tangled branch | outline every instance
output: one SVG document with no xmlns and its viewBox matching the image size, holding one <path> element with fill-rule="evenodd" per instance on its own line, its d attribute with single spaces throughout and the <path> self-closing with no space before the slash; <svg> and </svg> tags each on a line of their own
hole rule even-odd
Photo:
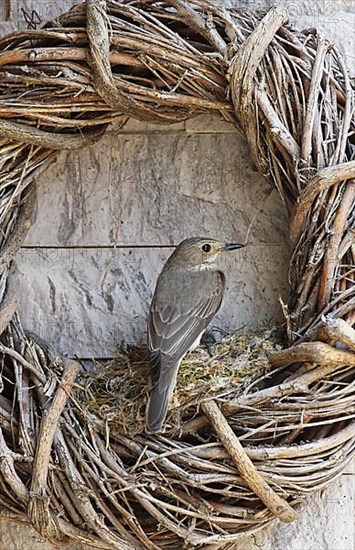
<svg viewBox="0 0 355 550">
<path fill-rule="evenodd" d="M 228 9 L 208 0 L 90 0 L 40 28 L 15 33 L 0 39 L 0 335 L 1 379 L 0 408 L 0 513 L 22 520 L 26 518 L 48 539 L 60 543 L 72 538 L 101 549 L 165 548 L 229 542 L 266 526 L 275 516 L 289 522 L 297 516 L 297 507 L 306 495 L 327 485 L 339 475 L 353 456 L 353 377 L 355 362 L 355 247 L 354 243 L 355 157 L 354 94 L 352 84 L 338 49 L 312 30 L 300 32 L 289 28 L 285 11 L 281 6 L 266 13 Z M 46 344 L 24 333 L 17 312 L 18 303 L 15 256 L 32 221 L 35 179 L 63 149 L 78 149 L 98 140 L 110 122 L 128 117 L 168 124 L 202 113 L 216 114 L 235 126 L 248 141 L 254 161 L 263 176 L 277 188 L 290 216 L 291 261 L 289 270 L 290 296 L 284 310 L 290 347 L 270 357 L 270 369 L 241 392 L 235 386 L 227 396 L 217 396 L 187 410 L 182 429 L 174 428 L 162 436 L 110 434 L 107 424 L 87 410 L 73 392 L 78 364 L 55 357 Z"/>
</svg>

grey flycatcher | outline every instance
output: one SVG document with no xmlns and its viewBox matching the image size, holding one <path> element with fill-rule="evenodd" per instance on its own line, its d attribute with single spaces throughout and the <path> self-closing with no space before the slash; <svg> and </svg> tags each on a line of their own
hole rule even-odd
<svg viewBox="0 0 355 550">
<path fill-rule="evenodd" d="M 146 427 L 149 432 L 159 432 L 164 424 L 167 412 L 169 398 L 174 390 L 179 366 L 185 354 L 199 345 L 201 337 L 210 321 L 220 308 L 225 287 L 225 276 L 218 268 L 215 262 L 222 252 L 241 248 L 246 245 L 234 243 L 223 243 L 211 238 L 192 237 L 182 241 L 176 248 L 165 264 L 158 278 L 150 309 L 148 321 L 148 345 L 150 353 L 150 364 L 152 389 L 147 409 Z"/>
</svg>

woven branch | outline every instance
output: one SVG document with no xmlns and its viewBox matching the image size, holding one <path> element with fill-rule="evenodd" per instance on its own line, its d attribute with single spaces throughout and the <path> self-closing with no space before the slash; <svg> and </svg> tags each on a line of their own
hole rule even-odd
<svg viewBox="0 0 355 550">
<path fill-rule="evenodd" d="M 89 0 L 38 30 L 16 32 L 0 40 L 0 224 L 0 353 L 2 361 L 0 403 L 0 513 L 21 520 L 28 520 L 48 539 L 59 544 L 74 539 L 101 549 L 172 548 L 227 543 L 264 527 L 276 516 L 287 522 L 296 518 L 298 506 L 305 496 L 330 484 L 348 464 L 354 452 L 353 407 L 355 352 L 355 227 L 355 154 L 354 91 L 339 50 L 312 30 L 302 33 L 289 28 L 285 8 L 273 8 L 267 13 L 230 10 L 211 1 Z M 170 124 L 202 113 L 217 114 L 235 126 L 248 141 L 253 159 L 261 173 L 276 187 L 290 215 L 290 239 L 293 252 L 289 270 L 290 296 L 287 305 L 283 304 L 290 347 L 270 357 L 270 371 L 243 391 L 233 386 L 227 397 L 218 397 L 187 409 L 183 427 L 160 436 L 110 434 L 104 422 L 87 411 L 71 392 L 79 366 L 53 356 L 47 344 L 25 335 L 16 311 L 18 304 L 15 257 L 32 219 L 35 179 L 62 150 L 83 147 L 98 140 L 110 122 L 128 117 Z"/>
</svg>

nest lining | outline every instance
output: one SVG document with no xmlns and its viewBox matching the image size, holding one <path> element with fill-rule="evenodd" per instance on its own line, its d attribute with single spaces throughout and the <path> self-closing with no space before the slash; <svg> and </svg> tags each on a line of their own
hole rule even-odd
<svg viewBox="0 0 355 550">
<path fill-rule="evenodd" d="M 235 398 L 252 383 L 254 388 L 262 387 L 262 383 L 257 382 L 260 377 L 264 380 L 264 375 L 271 370 L 267 355 L 281 349 L 281 341 L 276 329 L 258 327 L 245 333 L 238 331 L 228 335 L 210 347 L 203 346 L 185 356 L 180 366 L 176 389 L 170 401 L 166 432 L 179 430 L 184 422 L 193 418 L 196 414 L 196 408 L 202 400 L 210 399 Z M 147 382 L 149 378 L 149 357 L 146 349 L 118 347 L 115 358 L 108 363 L 96 365 L 95 372 L 87 374 L 80 382 L 83 387 L 77 398 L 88 411 L 107 423 L 110 433 L 128 435 L 133 437 L 145 430 L 145 413 L 149 392 Z"/>
</svg>

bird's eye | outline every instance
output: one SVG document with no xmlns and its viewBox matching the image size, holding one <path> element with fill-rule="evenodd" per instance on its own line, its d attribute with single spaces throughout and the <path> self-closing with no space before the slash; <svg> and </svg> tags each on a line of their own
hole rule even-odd
<svg viewBox="0 0 355 550">
<path fill-rule="evenodd" d="M 211 251 L 211 245 L 209 244 L 205 244 L 202 246 L 202 250 L 207 253 Z"/>
</svg>

